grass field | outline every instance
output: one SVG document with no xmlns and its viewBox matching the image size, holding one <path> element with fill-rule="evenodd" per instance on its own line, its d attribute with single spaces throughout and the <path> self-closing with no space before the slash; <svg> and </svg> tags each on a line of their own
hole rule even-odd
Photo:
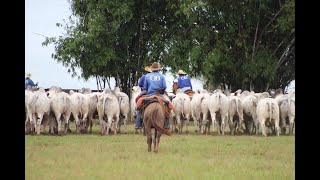
<svg viewBox="0 0 320 180">
<path fill-rule="evenodd" d="M 98 135 L 99 129 L 99 125 L 95 125 L 93 134 L 70 134 L 63 136 L 54 136 L 43 134 L 39 136 L 25 135 L 25 175 L 27 180 L 37 179 L 42 180 L 48 179 L 52 180 L 73 179 L 136 179 L 245 179 L 266 179 L 270 180 L 279 179 L 295 179 L 295 136 L 282 136 L 278 137 L 272 136 L 267 137 L 245 136 L 236 136 L 200 135 L 194 132 L 195 126 L 189 128 L 190 133 L 180 135 L 174 134 L 170 137 L 163 135 L 160 142 L 158 154 L 151 152 L 147 152 L 147 146 L 146 137 L 141 134 L 135 134 L 133 125 L 128 126 L 128 134 L 122 134 L 107 136 L 102 136 Z M 70 127 L 74 131 L 74 125 Z"/>
</svg>

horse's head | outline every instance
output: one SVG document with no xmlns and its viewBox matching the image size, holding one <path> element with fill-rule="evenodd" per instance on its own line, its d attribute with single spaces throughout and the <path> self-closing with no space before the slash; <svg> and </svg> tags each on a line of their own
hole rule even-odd
<svg viewBox="0 0 320 180">
<path fill-rule="evenodd" d="M 176 92 L 178 88 L 178 82 L 174 82 L 173 80 L 173 84 L 172 89 L 174 94 L 176 94 Z"/>
</svg>

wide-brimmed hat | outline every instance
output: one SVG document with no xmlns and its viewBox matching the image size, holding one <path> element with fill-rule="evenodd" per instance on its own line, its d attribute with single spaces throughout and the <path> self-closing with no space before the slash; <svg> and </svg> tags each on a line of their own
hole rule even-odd
<svg viewBox="0 0 320 180">
<path fill-rule="evenodd" d="M 26 75 L 25 76 L 30 78 L 32 75 L 31 73 L 26 73 Z"/>
<path fill-rule="evenodd" d="M 183 75 L 187 73 L 185 72 L 184 71 L 180 69 L 178 72 L 179 76 L 180 74 Z"/>
<path fill-rule="evenodd" d="M 157 62 L 153 62 L 155 63 L 152 63 L 151 67 L 150 67 L 152 71 L 154 70 L 158 70 L 162 68 L 160 66 Z"/>
<path fill-rule="evenodd" d="M 152 72 L 151 68 L 148 66 L 146 66 L 145 69 L 145 71 L 150 72 Z"/>
</svg>

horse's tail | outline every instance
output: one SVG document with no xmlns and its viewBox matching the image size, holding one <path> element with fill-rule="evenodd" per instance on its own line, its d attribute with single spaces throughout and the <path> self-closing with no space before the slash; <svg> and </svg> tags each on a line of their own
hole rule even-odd
<svg viewBox="0 0 320 180">
<path fill-rule="evenodd" d="M 157 105 L 154 110 L 151 117 L 152 118 L 151 120 L 153 124 L 154 127 L 160 132 L 169 136 L 171 136 L 171 131 L 169 130 L 164 129 L 163 127 L 159 126 L 158 125 L 156 121 L 157 117 L 158 119 L 158 114 L 157 116 L 159 109 L 159 105 Z"/>
</svg>

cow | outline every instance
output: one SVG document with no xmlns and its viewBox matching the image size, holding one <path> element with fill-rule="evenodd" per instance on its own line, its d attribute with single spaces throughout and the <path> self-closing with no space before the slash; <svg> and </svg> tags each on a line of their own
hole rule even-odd
<svg viewBox="0 0 320 180">
<path fill-rule="evenodd" d="M 194 123 L 194 125 L 199 127 L 199 131 L 201 131 L 201 126 L 199 126 L 200 122 L 201 110 L 201 103 L 203 96 L 204 95 L 197 92 L 193 95 L 193 97 L 190 103 L 191 111 L 191 115 L 193 119 Z"/>
<path fill-rule="evenodd" d="M 135 122 L 136 112 L 136 101 L 135 101 L 137 97 L 141 92 L 141 88 L 138 86 L 134 86 L 132 87 L 131 96 L 130 104 L 131 114 L 131 121 L 134 122 Z"/>
<path fill-rule="evenodd" d="M 289 123 L 289 134 L 291 135 L 293 134 L 293 130 L 295 115 L 295 101 L 293 100 L 291 95 L 287 94 L 284 95 L 281 88 L 276 90 L 275 100 L 278 102 L 279 108 L 281 128 L 282 134 L 284 135 L 286 131 L 286 120 L 288 117 Z"/>
<path fill-rule="evenodd" d="M 216 121 L 216 119 L 221 119 L 221 125 L 220 127 L 219 122 L 217 123 L 219 128 L 218 133 L 224 135 L 225 129 L 225 121 L 227 117 L 228 109 L 228 100 L 225 94 L 222 93 L 221 90 L 215 90 L 215 91 L 211 96 L 209 102 L 209 109 L 212 121 L 212 129 L 214 132 L 214 125 Z M 207 122 L 207 120 L 204 120 L 202 123 L 203 129 Z"/>
<path fill-rule="evenodd" d="M 78 90 L 78 92 L 84 94 L 88 94 L 92 93 L 92 90 L 90 88 L 86 88 L 82 87 L 84 88 Z"/>
<path fill-rule="evenodd" d="M 172 122 L 174 123 L 176 129 L 176 124 L 178 127 L 178 131 L 181 135 L 183 127 L 186 119 L 186 125 L 187 127 L 186 132 L 188 132 L 189 119 L 190 119 L 191 112 L 190 97 L 186 94 L 182 92 L 178 89 L 175 97 L 172 101 L 173 105 L 173 109 L 175 117 L 176 122 Z"/>
<path fill-rule="evenodd" d="M 78 133 L 78 134 L 84 130 L 86 126 L 87 122 L 87 119 L 89 111 L 89 97 L 81 93 L 75 92 L 72 91 L 72 90 L 68 93 L 70 94 L 71 104 L 71 111 L 73 116 L 75 120 L 76 129 L 76 133 Z"/>
<path fill-rule="evenodd" d="M 62 92 L 62 88 L 60 87 L 55 86 L 51 86 L 47 92 L 47 94 L 49 98 L 54 94 L 61 92 Z"/>
<path fill-rule="evenodd" d="M 250 134 L 254 131 L 256 131 L 256 127 L 258 126 L 257 114 L 256 113 L 257 101 L 257 97 L 252 94 L 245 96 L 242 100 L 243 112 L 243 116 L 246 129 L 246 133 Z"/>
<path fill-rule="evenodd" d="M 229 128 L 230 126 L 231 135 L 234 135 L 234 131 L 236 127 L 236 122 L 234 121 L 234 117 L 237 117 L 238 121 L 238 133 L 241 127 L 242 129 L 243 115 L 243 108 L 242 103 L 239 97 L 237 96 L 228 96 L 228 102 L 229 106 L 228 110 Z"/>
<path fill-rule="evenodd" d="M 99 97 L 103 94 L 99 92 L 91 92 L 93 93 L 85 94 L 83 95 L 87 96 L 88 100 L 89 108 L 88 115 L 88 119 L 85 129 L 86 132 L 88 128 L 90 125 L 90 129 L 89 132 L 91 135 L 92 131 L 93 116 L 94 118 L 95 114 L 98 114 L 97 109 L 97 107 Z"/>
<path fill-rule="evenodd" d="M 210 130 L 210 122 L 206 120 L 211 120 L 211 117 L 209 111 L 208 104 L 210 99 L 210 95 L 206 92 L 208 91 L 204 91 L 200 93 L 198 93 L 196 92 L 193 96 L 192 100 L 191 101 L 191 112 L 194 122 L 195 126 L 198 126 L 199 130 L 200 133 L 201 131 L 202 125 L 201 127 L 202 121 L 207 121 L 207 125 L 205 127 L 204 134 L 206 131 L 208 127 L 208 132 L 207 130 L 208 134 Z"/>
<path fill-rule="evenodd" d="M 47 93 L 50 100 L 51 100 L 50 103 L 51 110 L 57 122 L 57 126 L 58 132 L 59 135 L 66 134 L 68 129 L 69 121 L 71 113 L 71 100 L 70 95 L 64 92 L 62 92 L 61 88 L 55 87 L 54 88 L 50 88 Z M 64 131 L 61 131 L 61 127 L 62 119 L 63 118 L 65 125 Z M 52 134 L 53 133 L 53 129 L 51 129 Z"/>
<path fill-rule="evenodd" d="M 122 92 L 121 93 L 119 88 L 115 88 L 115 92 L 119 102 L 120 110 L 120 119 L 118 125 L 118 130 L 119 134 L 120 132 L 121 123 L 123 122 L 125 130 L 125 133 L 127 133 L 127 124 L 128 116 L 130 109 L 130 104 L 129 97 L 126 93 Z"/>
<path fill-rule="evenodd" d="M 30 96 L 27 101 L 27 109 L 30 122 L 32 129 L 34 128 L 36 131 L 39 136 L 40 134 L 40 127 L 43 119 L 45 115 L 48 116 L 49 116 L 50 110 L 50 100 L 49 100 L 45 91 L 43 88 L 38 89 L 40 90 L 34 92 L 33 95 Z"/>
<path fill-rule="evenodd" d="M 25 133 L 27 134 L 31 132 L 31 126 L 28 113 L 28 101 L 29 97 L 33 96 L 33 92 L 29 90 L 25 90 Z"/>
<path fill-rule="evenodd" d="M 259 122 L 260 126 L 262 130 L 262 134 L 265 136 L 267 136 L 265 127 L 267 122 L 273 126 L 274 126 L 274 129 L 277 136 L 279 136 L 279 107 L 277 102 L 275 99 L 271 98 L 267 97 L 269 98 L 264 98 L 260 100 L 258 100 L 257 109 L 257 118 Z M 256 133 L 258 134 L 258 128 Z"/>
<path fill-rule="evenodd" d="M 99 121 L 101 126 L 101 133 L 102 135 L 109 134 L 109 129 L 113 130 L 115 135 L 117 134 L 117 129 L 119 120 L 120 110 L 120 106 L 117 98 L 114 92 L 112 92 L 109 90 L 105 90 L 105 93 L 101 95 L 98 101 L 97 108 L 99 117 Z M 104 117 L 107 116 L 106 119 L 106 121 L 104 121 Z"/>
<path fill-rule="evenodd" d="M 131 94 L 130 107 L 130 116 L 131 122 L 135 122 L 135 121 L 137 114 L 136 103 L 136 99 L 141 92 L 141 88 L 138 86 L 133 86 L 131 90 Z M 137 134 L 139 130 L 137 128 L 135 131 L 136 135 Z M 140 132 L 142 132 L 142 129 L 140 129 Z"/>
</svg>

